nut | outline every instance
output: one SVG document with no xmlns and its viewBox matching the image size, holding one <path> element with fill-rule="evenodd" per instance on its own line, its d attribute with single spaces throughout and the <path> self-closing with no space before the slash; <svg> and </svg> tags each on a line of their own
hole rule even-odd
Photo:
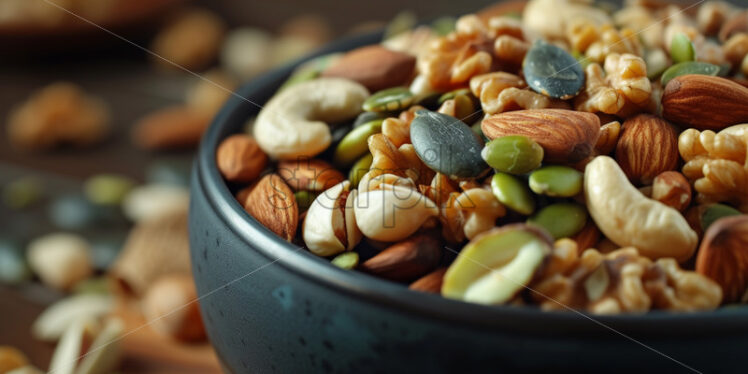
<svg viewBox="0 0 748 374">
<path fill-rule="evenodd" d="M 0 373 L 9 373 L 14 370 L 25 366 L 28 364 L 28 360 L 24 354 L 19 350 L 11 346 L 0 346 Z"/>
<path fill-rule="evenodd" d="M 358 83 L 339 78 L 321 78 L 294 85 L 282 91 L 271 99 L 259 113 L 254 126 L 254 136 L 261 148 L 272 158 L 291 159 L 304 156 L 313 157 L 327 148 L 332 140 L 327 122 L 338 122 L 355 116 L 360 113 L 362 104 L 369 95 L 367 89 Z"/>
<path fill-rule="evenodd" d="M 684 75 L 672 79 L 665 88 L 662 99 L 662 116 L 669 121 L 702 130 L 708 129 L 719 130 L 735 124 L 748 122 L 748 88 L 724 78 L 700 75 Z"/>
<path fill-rule="evenodd" d="M 27 252 L 29 265 L 34 273 L 38 275 L 45 284 L 54 288 L 62 290 L 68 290 L 78 282 L 90 276 L 93 272 L 89 242 L 77 235 L 65 233 L 54 233 L 35 239 L 29 244 Z"/>
<path fill-rule="evenodd" d="M 617 121 L 613 121 L 601 126 L 600 135 L 596 143 L 595 148 L 595 152 L 599 155 L 609 155 L 615 148 L 618 142 L 621 130 L 621 123 Z"/>
<path fill-rule="evenodd" d="M 667 171 L 660 174 L 654 179 L 652 191 L 652 198 L 683 213 L 690 204 L 692 197 L 692 189 L 686 178 L 680 173 L 676 171 Z"/>
<path fill-rule="evenodd" d="M 734 35 L 724 43 L 723 47 L 726 59 L 728 60 L 733 67 L 738 68 L 741 64 L 743 59 L 748 53 L 748 33 L 739 33 Z"/>
<path fill-rule="evenodd" d="M 12 111 L 8 119 L 8 136 L 11 143 L 21 148 L 34 149 L 47 149 L 63 144 L 86 146 L 97 143 L 104 139 L 109 132 L 109 112 L 105 104 L 97 98 L 86 95 L 81 88 L 70 83 L 61 82 L 47 86 L 32 95 L 27 102 L 23 103 Z"/>
<path fill-rule="evenodd" d="M 140 119 L 133 127 L 132 136 L 134 143 L 141 148 L 151 150 L 157 150 L 187 148 L 196 146 L 210 122 L 210 118 L 187 106 L 175 106 L 158 110 Z"/>
<path fill-rule="evenodd" d="M 331 256 L 347 250 L 351 250 L 358 244 L 362 237 L 357 225 L 355 216 L 353 212 L 352 205 L 357 195 L 357 190 L 350 191 L 350 182 L 344 181 L 328 189 L 317 197 L 308 210 L 303 224 L 302 233 L 304 242 L 310 251 L 319 256 Z"/>
<path fill-rule="evenodd" d="M 58 341 L 65 331 L 74 321 L 84 319 L 96 319 L 109 313 L 114 308 L 114 299 L 108 295 L 94 294 L 79 294 L 59 301 L 45 309 L 37 318 L 32 325 L 31 330 L 34 338 L 48 342 L 54 342 Z"/>
<path fill-rule="evenodd" d="M 696 261 L 696 272 L 705 275 L 719 283 L 724 293 L 724 302 L 739 302 L 748 288 L 748 215 L 739 215 L 720 219 L 713 223 L 706 232 L 700 247 Z"/>
<path fill-rule="evenodd" d="M 432 201 L 420 193 L 414 188 L 393 184 L 406 179 L 388 174 L 383 174 L 367 182 L 368 190 L 361 192 L 355 197 L 354 204 L 355 221 L 362 233 L 368 238 L 379 241 L 392 242 L 405 239 L 415 232 L 429 218 L 438 215 L 438 209 Z M 390 182 L 383 181 L 390 178 Z M 380 184 L 376 184 L 381 180 Z"/>
<path fill-rule="evenodd" d="M 204 340 L 206 336 L 197 299 L 197 293 L 193 279 L 189 274 L 174 274 L 161 277 L 149 287 L 142 301 L 141 309 L 146 320 L 151 321 L 151 326 L 161 334 L 183 341 L 192 342 Z"/>
<path fill-rule="evenodd" d="M 267 228 L 286 240 L 291 241 L 295 236 L 299 218 L 298 207 L 293 192 L 278 174 L 271 174 L 263 177 L 249 194 L 244 205 L 245 210 Z"/>
<path fill-rule="evenodd" d="M 433 270 L 438 264 L 440 260 L 442 252 L 439 240 L 435 238 L 433 234 L 425 233 L 416 235 L 396 244 L 392 245 L 360 265 L 359 269 L 370 274 L 383 278 L 395 281 L 409 282 L 422 276 Z"/>
<path fill-rule="evenodd" d="M 213 118 L 231 95 L 236 88 L 237 83 L 230 75 L 223 71 L 216 69 L 208 72 L 189 89 L 186 94 L 186 104 L 190 107 L 201 113 L 205 118 Z"/>
<path fill-rule="evenodd" d="M 714 35 L 718 33 L 721 27 L 728 19 L 728 17 L 734 10 L 733 6 L 727 2 L 723 1 L 707 1 L 699 7 L 697 15 L 697 20 L 700 30 L 706 35 Z"/>
<path fill-rule="evenodd" d="M 601 9 L 593 7 L 588 4 L 571 0 L 533 0 L 528 2 L 523 11 L 523 23 L 527 29 L 541 34 L 550 39 L 560 39 L 564 38 L 566 29 L 573 21 L 580 20 L 585 20 L 595 25 L 611 24 L 613 23 L 609 16 Z M 550 13 L 549 9 L 554 9 Z"/>
<path fill-rule="evenodd" d="M 343 78 L 360 83 L 372 92 L 378 91 L 383 89 L 402 85 L 408 82 L 412 75 L 415 65 L 416 59 L 410 54 L 394 51 L 378 45 L 372 45 L 353 50 L 345 54 L 322 73 L 322 77 L 336 77 Z"/>
<path fill-rule="evenodd" d="M 483 304 L 502 304 L 508 302 L 530 282 L 551 251 L 552 245 L 551 238 L 544 230 L 521 224 L 516 224 L 494 229 L 477 236 L 466 245 L 445 273 L 442 289 L 442 295 L 448 298 Z"/>
<path fill-rule="evenodd" d="M 616 162 L 608 156 L 598 156 L 589 163 L 585 170 L 584 188 L 588 210 L 598 227 L 605 236 L 620 246 L 632 246 L 637 248 L 641 254 L 652 259 L 672 257 L 681 262 L 690 258 L 696 248 L 698 237 L 681 214 L 676 210 L 655 200 L 646 198 L 633 186 Z"/>
<path fill-rule="evenodd" d="M 122 209 L 126 217 L 130 220 L 134 222 L 148 221 L 177 212 L 186 211 L 189 204 L 189 192 L 185 187 L 165 184 L 148 184 L 133 188 L 125 197 L 122 205 Z"/>
<path fill-rule="evenodd" d="M 728 40 L 735 34 L 743 32 L 748 32 L 748 10 L 744 10 L 735 14 L 724 23 L 721 28 L 719 34 L 719 40 L 724 43 Z"/>
<path fill-rule="evenodd" d="M 214 61 L 223 39 L 226 26 L 218 16 L 208 11 L 197 9 L 189 9 L 180 13 L 155 36 L 151 49 L 161 58 L 154 60 L 166 68 L 180 68 L 192 70 L 200 70 L 206 67 Z"/>
<path fill-rule="evenodd" d="M 410 284 L 409 289 L 416 291 L 436 294 L 440 294 L 442 288 L 444 275 L 446 272 L 447 268 L 440 268 L 422 277 Z"/>
<path fill-rule="evenodd" d="M 266 154 L 260 149 L 256 141 L 250 136 L 242 134 L 237 134 L 229 137 L 222 141 L 217 150 L 216 155 L 216 160 L 217 166 L 223 177 L 232 182 L 248 183 L 257 178 L 265 167 L 268 159 Z"/>
<path fill-rule="evenodd" d="M 542 146 L 544 150 L 544 161 L 551 163 L 572 163 L 583 159 L 590 155 L 598 138 L 600 130 L 600 120 L 595 114 L 558 109 L 532 109 L 503 113 L 491 116 L 483 120 L 481 127 L 485 135 L 491 139 L 503 136 L 514 135 L 523 135 L 533 140 Z"/>
<path fill-rule="evenodd" d="M 343 181 L 345 178 L 342 173 L 326 162 L 318 159 L 303 159 L 296 161 L 283 161 L 279 162 L 277 172 L 294 191 L 324 191 Z"/>
<path fill-rule="evenodd" d="M 642 114 L 624 121 L 623 129 L 617 144 L 615 158 L 624 172 L 634 184 L 650 184 L 657 175 L 663 172 L 676 169 L 679 160 L 677 135 L 674 128 L 665 121 L 653 115 Z"/>
</svg>

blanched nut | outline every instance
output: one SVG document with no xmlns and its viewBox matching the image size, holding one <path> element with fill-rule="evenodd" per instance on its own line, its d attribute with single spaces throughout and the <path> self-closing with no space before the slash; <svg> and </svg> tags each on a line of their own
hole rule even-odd
<svg viewBox="0 0 748 374">
<path fill-rule="evenodd" d="M 459 18 L 454 32 L 433 41 L 425 52 L 418 56 L 417 63 L 418 70 L 428 81 L 431 87 L 447 89 L 469 81 L 471 77 L 489 72 L 492 64 L 492 57 L 493 41 L 487 34 L 487 30 L 480 20 L 475 15 L 470 15 Z"/>
<path fill-rule="evenodd" d="M 384 181 L 375 187 L 369 186 L 369 189 L 354 196 L 353 209 L 355 216 L 355 222 L 365 237 L 378 241 L 391 242 L 402 240 L 408 237 L 417 230 L 430 218 L 438 215 L 438 209 L 435 203 L 416 190 L 415 185 L 411 187 L 406 187 L 396 182 L 404 179 L 396 176 L 388 178 L 386 174 L 378 177 Z"/>
<path fill-rule="evenodd" d="M 362 105 L 369 94 L 366 88 L 357 83 L 339 78 L 321 78 L 293 85 L 272 98 L 260 112 L 254 124 L 254 136 L 261 148 L 274 159 L 292 159 L 303 156 L 313 157 L 328 147 L 331 142 L 331 136 L 328 122 L 336 122 L 348 119 L 360 113 Z"/>
<path fill-rule="evenodd" d="M 611 24 L 613 22 L 604 10 L 573 0 L 531 0 L 526 5 L 523 12 L 523 23 L 528 31 L 539 33 L 549 39 L 562 39 L 567 27 L 570 23 L 579 19 L 587 20 L 595 25 Z"/>
<path fill-rule="evenodd" d="M 638 248 L 641 254 L 652 259 L 672 257 L 681 262 L 690 258 L 696 248 L 698 237 L 683 216 L 678 211 L 659 202 L 645 197 L 633 186 L 616 162 L 608 156 L 598 156 L 586 166 L 584 177 L 584 190 L 589 213 L 605 236 L 620 246 L 632 246 Z"/>
<path fill-rule="evenodd" d="M 29 264 L 34 273 L 38 275 L 44 284 L 60 290 L 68 290 L 80 281 L 90 276 L 93 271 L 92 265 L 90 245 L 85 239 L 75 234 L 61 233 L 52 233 L 36 239 L 29 243 L 27 253 Z"/>
<path fill-rule="evenodd" d="M 682 168 L 683 173 L 693 184 L 695 189 L 698 193 L 696 202 L 703 203 L 730 202 L 736 204 L 741 212 L 748 213 L 748 157 L 748 133 L 743 125 L 736 125 L 723 130 L 718 133 L 708 130 L 701 132 L 694 129 L 688 129 L 679 136 L 678 146 L 681 157 L 687 162 Z"/>
<path fill-rule="evenodd" d="M 307 212 L 302 229 L 302 237 L 308 249 L 313 253 L 319 256 L 331 256 L 347 250 L 352 250 L 363 238 L 358 228 L 352 207 L 358 190 L 350 191 L 350 181 L 343 181 L 318 195 Z"/>
<path fill-rule="evenodd" d="M 710 279 L 697 273 L 680 269 L 676 261 L 670 258 L 660 259 L 655 262 L 639 254 L 636 248 L 631 247 L 618 249 L 604 255 L 595 249 L 589 249 L 579 253 L 576 243 L 569 239 L 562 239 L 556 242 L 548 264 L 544 272 L 529 286 L 538 292 L 532 295 L 544 310 L 563 310 L 567 308 L 586 310 L 594 314 L 643 313 L 653 309 L 678 311 L 710 310 L 719 306 L 722 299 L 722 293 L 720 287 Z"/>
<path fill-rule="evenodd" d="M 527 86 L 523 79 L 516 75 L 504 72 L 494 72 L 492 73 L 479 75 L 474 77 L 470 80 L 470 88 L 473 94 L 478 97 L 485 113 L 490 114 L 495 114 L 500 113 L 502 109 L 502 105 L 498 100 L 499 96 L 505 89 L 512 88 L 523 88 Z"/>
</svg>

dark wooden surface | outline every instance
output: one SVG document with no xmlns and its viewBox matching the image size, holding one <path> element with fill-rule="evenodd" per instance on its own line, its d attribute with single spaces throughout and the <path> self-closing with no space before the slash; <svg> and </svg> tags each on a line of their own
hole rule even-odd
<svg viewBox="0 0 748 374">
<path fill-rule="evenodd" d="M 55 48 L 55 54 L 19 52 L 7 49 L 0 50 L 0 185 L 20 175 L 38 175 L 46 184 L 45 189 L 57 193 L 78 189 L 81 181 L 91 175 L 104 172 L 121 173 L 143 181 L 145 164 L 165 155 L 138 151 L 133 148 L 129 139 L 129 129 L 136 119 L 149 111 L 183 101 L 184 91 L 196 78 L 180 72 L 154 70 L 143 52 L 109 35 L 97 34 L 69 44 L 77 49 Z M 103 144 L 92 149 L 66 149 L 41 153 L 22 152 L 9 145 L 5 131 L 5 122 L 12 107 L 24 101 L 32 92 L 45 85 L 62 80 L 74 82 L 84 87 L 87 92 L 102 97 L 110 106 L 114 128 L 112 136 Z M 471 12 L 493 2 L 489 0 L 477 0 L 460 3 L 448 0 L 414 1 L 383 0 L 372 2 L 324 0 L 318 1 L 280 0 L 272 1 L 205 1 L 197 2 L 218 12 L 233 26 L 244 24 L 276 30 L 286 20 L 297 15 L 311 13 L 320 15 L 327 20 L 338 35 L 342 35 L 356 25 L 366 21 L 387 21 L 401 10 L 412 10 L 421 18 L 431 18 L 441 15 Z M 36 284 L 19 287 L 0 286 L 0 345 L 10 344 L 24 351 L 35 365 L 46 369 L 54 346 L 33 340 L 29 333 L 30 325 L 43 308 L 63 296 Z M 25 240 L 53 230 L 45 216 L 45 209 L 41 206 L 21 213 L 0 207 L 0 235 Z M 160 367 L 152 356 L 140 360 L 131 358 L 125 364 L 125 372 L 157 372 Z M 138 44 L 147 45 L 147 29 L 143 28 L 132 34 Z M 190 157 L 190 153 L 176 153 L 173 157 Z M 87 38 L 94 44 L 87 48 Z"/>
</svg>

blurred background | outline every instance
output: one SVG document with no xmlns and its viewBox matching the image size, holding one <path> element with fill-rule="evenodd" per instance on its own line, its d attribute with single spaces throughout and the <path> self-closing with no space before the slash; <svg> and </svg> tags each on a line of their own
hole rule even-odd
<svg viewBox="0 0 748 374">
<path fill-rule="evenodd" d="M 232 89 L 271 68 L 302 56 L 332 40 L 381 29 L 391 36 L 414 27 L 417 20 L 428 20 L 436 32 L 447 32 L 453 25 L 455 15 L 472 12 L 493 2 L 489 0 L 458 2 L 445 0 L 413 1 L 380 0 L 375 2 L 277 0 L 272 1 L 98 0 L 0 0 L 0 274 L 0 374 L 21 366 L 26 373 L 64 368 L 70 373 L 125 372 L 216 372 L 220 369 L 202 330 L 190 276 L 186 231 L 187 184 L 191 161 L 201 135 Z M 186 303 L 178 312 L 163 315 Z"/>
</svg>

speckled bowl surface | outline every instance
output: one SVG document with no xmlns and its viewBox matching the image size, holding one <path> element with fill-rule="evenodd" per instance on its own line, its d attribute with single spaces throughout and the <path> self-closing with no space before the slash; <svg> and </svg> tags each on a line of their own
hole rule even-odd
<svg viewBox="0 0 748 374">
<path fill-rule="evenodd" d="M 190 236 L 192 264 L 207 332 L 227 373 L 419 373 L 578 372 L 696 372 L 748 373 L 748 308 L 724 308 L 716 312 L 685 314 L 653 313 L 635 316 L 590 316 L 574 312 L 545 313 L 534 308 L 474 305 L 410 291 L 404 286 L 353 271 L 344 271 L 279 238 L 248 215 L 234 198 L 216 169 L 214 154 L 221 139 L 241 131 L 246 121 L 266 102 L 294 68 L 293 64 L 276 70 L 242 87 L 237 93 L 251 102 L 233 96 L 204 137 L 192 176 L 190 216 Z M 381 35 L 372 34 L 338 42 L 320 51 L 318 55 L 378 42 Z"/>
</svg>

